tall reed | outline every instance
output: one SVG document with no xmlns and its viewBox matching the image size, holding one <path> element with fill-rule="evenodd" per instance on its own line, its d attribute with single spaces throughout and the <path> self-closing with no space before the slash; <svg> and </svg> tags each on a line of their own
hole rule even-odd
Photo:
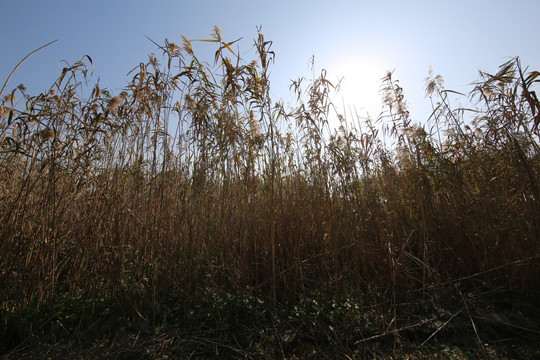
<svg viewBox="0 0 540 360">
<path fill-rule="evenodd" d="M 539 177 L 540 106 L 533 89 L 540 73 L 523 70 L 517 57 L 505 63 L 495 75 L 483 73 L 469 96 L 476 104 L 471 115 L 464 109 L 452 108 L 441 76 L 431 76 L 425 88 L 435 107 L 428 122 L 414 125 L 408 114 L 403 90 L 390 72 L 383 80 L 381 90 L 385 103 L 384 116 L 378 119 L 387 131 L 382 135 L 376 123 L 338 113 L 331 100 L 336 88 L 323 73 L 306 85 L 301 80 L 292 83 L 298 104 L 287 106 L 270 98 L 270 68 L 274 58 L 272 44 L 259 32 L 254 42 L 255 58 L 245 63 L 215 27 L 211 41 L 217 45 L 213 66 L 198 59 L 188 37 L 179 45 L 167 41 L 158 47 L 162 60 L 153 54 L 132 70 L 130 84 L 117 95 L 95 83 L 88 97 L 81 96 L 92 65 L 89 56 L 66 67 L 48 92 L 31 97 L 21 85 L 2 98 L 0 132 L 0 290 L 3 321 L 16 314 L 64 299 L 107 299 L 121 305 L 128 314 L 153 321 L 172 296 L 182 298 L 186 308 L 215 293 L 262 293 L 270 308 L 296 302 L 305 295 L 391 299 L 392 304 L 417 299 L 435 299 L 442 290 L 458 285 L 462 288 L 508 289 L 524 295 L 536 296 L 540 278 L 538 256 L 540 236 Z M 338 118 L 341 126 L 334 131 L 328 124 Z"/>
</svg>

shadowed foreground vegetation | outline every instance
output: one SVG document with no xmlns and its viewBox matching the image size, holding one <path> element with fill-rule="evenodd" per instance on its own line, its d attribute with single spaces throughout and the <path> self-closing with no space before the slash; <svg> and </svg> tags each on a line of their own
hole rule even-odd
<svg viewBox="0 0 540 360">
<path fill-rule="evenodd" d="M 198 60 L 187 37 L 180 46 L 166 41 L 158 50 L 163 53 L 162 64 L 153 54 L 130 73 L 131 82 L 119 95 L 88 82 L 92 65 L 90 57 L 66 66 L 49 92 L 30 97 L 22 85 L 2 95 L 0 111 L 0 351 L 8 358 L 327 358 L 456 358 L 530 358 L 540 356 L 540 310 L 537 304 L 540 282 L 540 156 L 540 105 L 533 89 L 540 73 L 523 69 L 517 57 L 507 62 L 494 74 L 482 73 L 467 97 L 473 105 L 468 109 L 451 107 L 448 94 L 440 75 L 426 79 L 426 95 L 434 103 L 431 117 L 415 124 L 408 115 L 403 90 L 390 71 L 380 85 L 385 109 L 376 121 L 338 112 L 331 101 L 338 88 L 324 77 L 294 81 L 291 86 L 297 104 L 287 105 L 270 99 L 269 69 L 274 58 L 270 43 L 259 32 L 254 43 L 254 61 L 243 61 L 215 27 L 212 40 L 217 47 L 213 66 Z"/>
</svg>

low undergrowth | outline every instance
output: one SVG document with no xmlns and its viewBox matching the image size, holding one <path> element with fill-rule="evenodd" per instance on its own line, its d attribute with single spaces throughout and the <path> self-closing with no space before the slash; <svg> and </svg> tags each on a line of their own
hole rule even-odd
<svg viewBox="0 0 540 360">
<path fill-rule="evenodd" d="M 88 359 L 111 358 L 256 358 L 264 359 L 283 358 L 299 359 L 398 358 L 429 359 L 434 358 L 465 359 L 476 358 L 497 359 L 538 358 L 538 307 L 507 294 L 498 294 L 498 300 L 481 299 L 481 294 L 443 294 L 445 299 L 436 302 L 432 300 L 398 304 L 392 309 L 382 296 L 371 304 L 359 303 L 357 298 L 320 298 L 315 294 L 304 296 L 295 303 L 286 304 L 275 312 L 270 311 L 261 293 L 240 297 L 235 294 L 212 294 L 195 306 L 185 307 L 182 299 L 172 297 L 161 301 L 161 309 L 153 322 L 131 314 L 113 301 L 87 301 L 71 298 L 41 310 L 39 318 L 31 311 L 15 320 L 18 326 L 11 326 L 11 331 L 32 324 L 36 327 L 22 339 L 4 338 L 3 344 L 12 346 L 5 358 L 83 358 Z"/>
<path fill-rule="evenodd" d="M 540 107 L 534 89 L 539 73 L 522 68 L 518 57 L 507 62 L 494 74 L 482 73 L 468 96 L 471 107 L 453 108 L 442 78 L 431 74 L 426 81 L 426 94 L 433 104 L 433 115 L 420 125 L 411 122 L 403 90 L 391 71 L 382 79 L 381 92 L 386 107 L 375 121 L 341 113 L 331 100 L 338 87 L 327 79 L 324 70 L 319 78 L 291 82 L 298 103 L 288 105 L 270 99 L 271 43 L 259 32 L 254 42 L 255 60 L 244 63 L 216 26 L 210 40 L 217 45 L 213 66 L 199 60 L 188 38 L 182 38 L 182 47 L 167 41 L 159 46 L 164 64 L 153 54 L 133 70 L 130 84 L 117 96 L 90 81 L 91 61 L 89 57 L 66 67 L 48 92 L 31 97 L 22 84 L 2 97 L 0 108 L 0 291 L 1 349 L 9 358 L 46 356 L 95 358 L 170 357 L 350 358 L 405 357 L 489 358 L 538 357 L 539 316 L 535 301 L 540 283 L 539 129 Z M 89 86 L 90 96 L 80 95 Z"/>
</svg>

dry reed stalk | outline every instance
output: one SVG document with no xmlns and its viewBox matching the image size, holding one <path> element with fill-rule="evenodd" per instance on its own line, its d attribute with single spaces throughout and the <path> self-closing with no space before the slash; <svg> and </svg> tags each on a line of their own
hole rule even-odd
<svg viewBox="0 0 540 360">
<path fill-rule="evenodd" d="M 519 262 L 537 253 L 540 222 L 537 187 L 540 164 L 538 150 L 537 102 L 529 89 L 535 78 L 521 72 L 518 60 L 505 64 L 498 75 L 485 75 L 472 97 L 484 88 L 476 124 L 479 131 L 467 130 L 466 120 L 451 108 L 440 77 L 428 82 L 429 95 L 441 101 L 432 118 L 438 133 L 431 133 L 409 119 L 403 92 L 389 73 L 382 86 L 388 110 L 386 120 L 397 147 L 385 147 L 375 124 L 368 121 L 357 127 L 348 124 L 333 134 L 328 123 L 336 115 L 330 99 L 334 87 L 323 73 L 304 90 L 300 81 L 294 86 L 299 104 L 289 110 L 272 104 L 269 88 L 269 73 L 274 54 L 261 33 L 255 42 L 257 59 L 244 65 L 239 57 L 228 58 L 231 43 L 225 43 L 217 29 L 213 35 L 219 47 L 214 69 L 197 60 L 189 40 L 183 37 L 183 48 L 167 42 L 161 49 L 166 60 L 162 66 L 155 55 L 140 66 L 123 94 L 114 96 L 97 84 L 87 99 L 79 95 L 77 77 L 88 75 L 83 61 L 67 66 L 49 93 L 36 96 L 23 95 L 25 109 L 13 109 L 5 98 L 1 109 L 9 109 L 10 122 L 2 120 L 0 167 L 0 264 L 4 314 L 46 306 L 65 296 L 73 298 L 104 299 L 124 305 L 126 313 L 156 322 L 166 297 L 181 296 L 188 307 L 213 294 L 261 291 L 275 313 L 281 303 L 294 303 L 307 293 L 323 297 L 356 296 L 390 298 L 393 328 L 380 336 L 401 331 L 397 305 L 418 296 L 436 301 L 438 289 L 458 278 L 465 288 L 481 280 L 489 289 L 501 286 L 529 295 L 540 282 L 538 262 Z"/>
</svg>

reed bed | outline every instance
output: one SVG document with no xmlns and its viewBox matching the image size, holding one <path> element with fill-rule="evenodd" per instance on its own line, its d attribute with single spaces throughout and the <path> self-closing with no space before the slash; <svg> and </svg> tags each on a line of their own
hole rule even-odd
<svg viewBox="0 0 540 360">
<path fill-rule="evenodd" d="M 233 323 L 245 313 L 256 318 L 304 309 L 306 317 L 288 318 L 300 329 L 320 303 L 343 310 L 342 316 L 368 316 L 370 305 L 385 309 L 367 332 L 359 319 L 346 335 L 350 346 L 390 334 L 394 337 L 410 324 L 403 306 L 431 309 L 455 302 L 469 313 L 480 300 L 533 303 L 540 285 L 540 175 L 539 139 L 540 105 L 533 90 L 540 73 L 523 69 L 518 58 L 511 59 L 494 74 L 482 73 L 467 97 L 473 105 L 468 109 L 452 107 L 442 77 L 431 74 L 426 81 L 426 96 L 433 102 L 433 114 L 423 123 L 413 123 L 408 114 L 404 91 L 390 71 L 380 84 L 385 107 L 376 121 L 338 112 L 331 99 L 338 89 L 323 72 L 317 79 L 293 81 L 291 89 L 298 101 L 291 106 L 271 99 L 269 73 L 275 54 L 260 31 L 254 41 L 254 60 L 242 61 L 232 43 L 226 42 L 216 26 L 211 39 L 217 49 L 212 65 L 199 60 L 188 38 L 182 38 L 182 46 L 168 41 L 157 47 L 162 56 L 153 55 L 133 69 L 129 85 L 119 95 L 90 82 L 93 65 L 89 56 L 67 65 L 49 91 L 32 97 L 22 85 L 2 95 L 0 109 L 0 289 L 3 350 L 15 349 L 28 338 L 51 331 L 53 337 L 76 333 L 110 335 L 119 323 L 161 325 L 190 319 L 209 324 L 203 313 L 218 310 L 221 321 Z M 466 328 L 481 339 L 471 316 Z"/>
</svg>

